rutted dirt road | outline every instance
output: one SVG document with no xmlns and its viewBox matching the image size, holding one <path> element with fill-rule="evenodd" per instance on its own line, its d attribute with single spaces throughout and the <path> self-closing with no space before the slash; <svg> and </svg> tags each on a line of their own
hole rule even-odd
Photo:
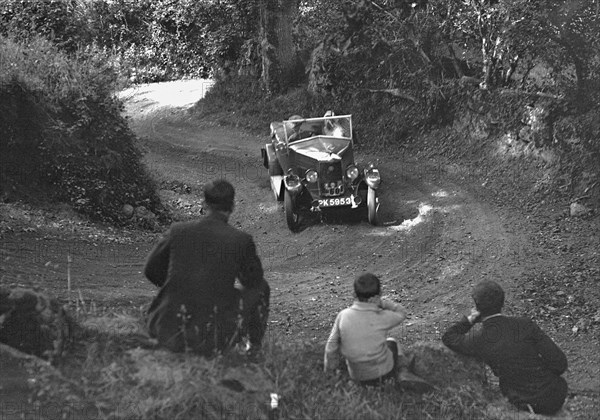
<svg viewBox="0 0 600 420">
<path fill-rule="evenodd" d="M 225 177 L 237 187 L 236 208 L 230 222 L 254 235 L 273 292 L 270 331 L 290 338 L 324 343 L 336 313 L 352 301 L 352 280 L 361 271 L 371 271 L 383 278 L 384 294 L 394 297 L 409 309 L 410 318 L 397 338 L 406 343 L 422 340 L 440 340 L 440 330 L 471 307 L 470 289 L 484 277 L 501 282 L 507 293 L 507 313 L 519 313 L 522 304 L 517 297 L 517 287 L 523 274 L 538 264 L 544 263 L 525 218 L 471 193 L 470 185 L 482 184 L 479 179 L 458 179 L 447 168 L 416 161 L 400 154 L 390 154 L 377 160 L 384 180 L 381 192 L 381 226 L 373 227 L 363 219 L 321 220 L 317 217 L 309 219 L 300 233 L 291 233 L 286 227 L 282 204 L 275 201 L 260 156 L 260 148 L 267 140 L 269 122 L 265 120 L 265 134 L 259 136 L 197 120 L 186 111 L 187 107 L 203 94 L 208 84 L 161 84 L 159 88 L 142 88 L 126 93 L 128 114 L 133 128 L 141 137 L 147 165 L 159 182 L 162 198 L 180 219 L 198 215 L 202 185 L 212 178 Z M 32 284 L 64 294 L 66 268 L 73 278 L 73 290 L 80 290 L 83 299 L 101 310 L 138 307 L 142 312 L 156 290 L 141 274 L 144 259 L 158 235 L 115 231 L 79 222 L 65 222 L 59 213 L 53 222 L 32 210 L 26 219 L 16 214 L 8 218 L 4 209 L 2 227 L 11 221 L 32 225 L 39 218 L 39 228 L 3 229 L 2 284 Z M 573 344 L 569 342 L 568 329 L 556 339 L 567 352 L 571 362 L 567 379 L 574 389 L 598 392 L 598 361 L 589 359 L 597 350 L 597 342 Z M 364 162 L 372 158 L 358 151 L 355 155 Z M 67 254 L 71 256 L 72 262 L 67 268 Z M 155 94 L 162 89 L 164 96 Z"/>
</svg>

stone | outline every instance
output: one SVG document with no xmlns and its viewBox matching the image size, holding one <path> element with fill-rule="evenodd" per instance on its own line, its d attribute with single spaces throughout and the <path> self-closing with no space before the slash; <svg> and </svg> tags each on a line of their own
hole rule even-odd
<svg viewBox="0 0 600 420">
<path fill-rule="evenodd" d="M 137 208 L 136 206 L 134 213 L 136 217 L 140 218 L 144 218 L 148 213 L 148 209 L 144 206 L 138 206 Z"/>
<path fill-rule="evenodd" d="M 122 211 L 123 215 L 127 218 L 131 218 L 134 214 L 134 207 L 129 204 L 125 204 L 124 206 L 123 204 Z"/>
<path fill-rule="evenodd" d="M 63 306 L 56 300 L 34 290 L 21 288 L 0 288 L 0 342 L 10 346 L 22 352 L 40 357 L 51 361 L 61 356 L 70 340 L 75 324 Z"/>
<path fill-rule="evenodd" d="M 572 203 L 570 206 L 570 216 L 573 217 L 578 217 L 583 216 L 589 213 L 590 210 L 585 206 L 581 204 L 577 203 Z"/>
</svg>

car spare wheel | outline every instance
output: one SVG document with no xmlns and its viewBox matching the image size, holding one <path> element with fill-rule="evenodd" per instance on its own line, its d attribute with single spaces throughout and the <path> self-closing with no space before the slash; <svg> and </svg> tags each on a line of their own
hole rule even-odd
<svg viewBox="0 0 600 420">
<path fill-rule="evenodd" d="M 295 206 L 295 201 L 292 197 L 289 191 L 286 188 L 284 195 L 284 205 L 287 225 L 291 231 L 297 231 L 299 224 L 299 215 Z"/>
<path fill-rule="evenodd" d="M 377 225 L 378 221 L 377 213 L 379 205 L 376 190 L 370 187 L 368 189 L 367 200 L 368 218 L 369 223 L 373 225 Z"/>
</svg>

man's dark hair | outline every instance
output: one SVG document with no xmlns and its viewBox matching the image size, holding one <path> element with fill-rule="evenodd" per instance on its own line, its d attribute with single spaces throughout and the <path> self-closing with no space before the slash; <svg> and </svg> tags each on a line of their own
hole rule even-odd
<svg viewBox="0 0 600 420">
<path fill-rule="evenodd" d="M 205 204 L 212 210 L 229 212 L 233 211 L 235 190 L 233 186 L 227 181 L 222 179 L 218 179 L 207 183 L 204 187 L 204 194 Z"/>
<path fill-rule="evenodd" d="M 503 306 L 505 297 L 504 292 L 500 285 L 495 282 L 490 280 L 486 280 L 477 284 L 473 290 L 472 295 L 474 301 L 477 309 L 481 314 L 482 318 L 488 316 L 498 313 L 500 313 Z"/>
<path fill-rule="evenodd" d="M 362 273 L 354 282 L 354 290 L 357 297 L 359 301 L 365 301 L 372 297 L 380 294 L 381 285 L 379 280 L 374 274 L 370 273 Z"/>
</svg>

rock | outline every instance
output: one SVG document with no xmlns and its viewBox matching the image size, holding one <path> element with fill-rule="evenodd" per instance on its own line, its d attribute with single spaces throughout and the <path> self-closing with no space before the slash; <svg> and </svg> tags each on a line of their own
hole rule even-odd
<svg viewBox="0 0 600 420">
<path fill-rule="evenodd" d="M 149 210 L 143 206 L 137 206 L 134 211 L 134 215 L 135 221 L 140 227 L 152 230 L 157 230 L 160 228 L 156 214 Z"/>
<path fill-rule="evenodd" d="M 148 213 L 148 211 L 146 207 L 142 206 L 139 206 L 135 208 L 134 215 L 139 218 L 144 218 Z"/>
<path fill-rule="evenodd" d="M 0 341 L 23 352 L 47 359 L 52 360 L 62 355 L 66 345 L 69 341 L 74 327 L 74 322 L 60 303 L 56 300 L 34 290 L 19 288 L 9 289 L 0 287 Z"/>
<path fill-rule="evenodd" d="M 590 211 L 587 207 L 581 204 L 577 203 L 572 203 L 570 206 L 570 216 L 573 217 L 577 217 L 585 215 Z"/>
<path fill-rule="evenodd" d="M 127 218 L 131 218 L 134 214 L 134 207 L 128 204 L 124 204 L 126 205 L 123 205 L 122 210 L 123 215 Z"/>
<path fill-rule="evenodd" d="M 52 381 L 52 386 L 57 388 L 68 389 L 69 384 L 58 370 L 46 361 L 35 356 L 25 353 L 5 344 L 0 343 L 0 396 L 2 411 L 2 419 L 18 419 L 32 418 L 25 413 L 30 413 L 31 400 L 36 398 L 39 384 L 43 381 Z"/>
<path fill-rule="evenodd" d="M 593 323 L 600 324 L 600 308 L 595 314 L 593 318 Z"/>
</svg>

